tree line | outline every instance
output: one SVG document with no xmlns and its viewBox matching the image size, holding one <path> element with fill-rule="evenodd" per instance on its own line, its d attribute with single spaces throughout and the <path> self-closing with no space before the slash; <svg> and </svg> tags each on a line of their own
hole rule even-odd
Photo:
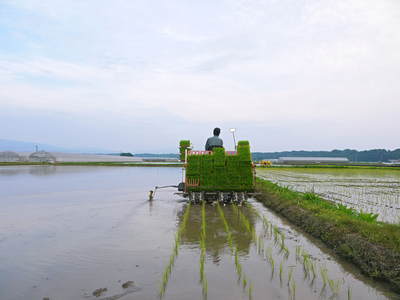
<svg viewBox="0 0 400 300">
<path fill-rule="evenodd" d="M 341 157 L 349 159 L 349 161 L 354 162 L 388 162 L 391 160 L 400 160 L 400 148 L 393 150 L 379 149 L 375 149 L 359 151 L 350 149 L 341 150 L 323 151 L 293 151 L 271 152 L 252 152 L 252 159 L 255 161 L 270 159 L 277 159 L 280 157 Z"/>
</svg>

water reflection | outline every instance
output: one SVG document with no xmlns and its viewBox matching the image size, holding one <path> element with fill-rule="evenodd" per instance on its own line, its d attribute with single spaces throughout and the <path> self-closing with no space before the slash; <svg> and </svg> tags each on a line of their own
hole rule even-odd
<svg viewBox="0 0 400 300">
<path fill-rule="evenodd" d="M 0 176 L 6 176 L 21 175 L 28 174 L 36 176 L 42 176 L 51 175 L 57 172 L 57 167 L 55 166 L 45 165 L 47 166 L 22 166 L 14 167 L 16 166 L 10 167 L 6 166 L 4 167 L 0 167 Z"/>
<path fill-rule="evenodd" d="M 223 221 L 216 206 L 206 205 L 205 210 L 207 222 L 206 223 L 206 248 L 207 254 L 213 256 L 213 261 L 217 263 L 220 259 L 221 255 L 230 251 L 227 235 Z M 240 218 L 238 211 L 231 205 L 228 205 L 222 208 L 225 218 L 229 226 L 233 242 L 237 250 L 239 255 L 248 255 L 252 241 L 252 236 L 246 229 Z M 200 247 L 202 215 L 202 209 L 201 205 L 191 205 L 190 212 L 186 226 L 181 238 L 181 243 L 198 248 Z M 240 211 L 244 214 L 249 221 L 250 225 L 254 227 L 256 217 L 253 211 L 245 207 L 239 207 Z M 182 223 L 183 219 L 183 212 L 185 209 L 179 214 L 179 227 Z"/>
</svg>

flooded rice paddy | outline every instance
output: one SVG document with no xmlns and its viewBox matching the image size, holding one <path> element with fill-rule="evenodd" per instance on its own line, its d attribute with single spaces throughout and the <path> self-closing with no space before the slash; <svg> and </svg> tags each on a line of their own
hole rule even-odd
<svg viewBox="0 0 400 300">
<path fill-rule="evenodd" d="M 304 192 L 313 192 L 327 199 L 364 212 L 378 214 L 378 221 L 393 223 L 400 223 L 400 170 L 368 169 L 332 169 L 327 168 L 323 169 L 301 168 L 267 168 L 265 169 L 257 169 L 257 175 L 270 181 L 297 191 Z"/>
<path fill-rule="evenodd" d="M 375 283 L 358 273 L 349 265 L 340 261 L 319 243 L 295 228 L 252 199 L 246 206 L 200 205 L 189 204 L 172 190 L 157 191 L 154 202 L 147 202 L 148 191 L 156 185 L 166 185 L 178 183 L 182 175 L 180 168 L 159 168 L 15 166 L 0 168 L 0 300 L 35 299 L 128 299 L 314 299 L 398 299 L 384 285 Z"/>
</svg>

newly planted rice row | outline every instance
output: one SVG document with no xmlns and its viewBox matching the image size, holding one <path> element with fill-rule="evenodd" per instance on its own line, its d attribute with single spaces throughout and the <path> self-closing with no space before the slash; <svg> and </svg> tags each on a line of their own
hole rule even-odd
<svg viewBox="0 0 400 300">
<path fill-rule="evenodd" d="M 162 281 L 159 292 L 159 297 L 162 298 L 165 294 L 166 289 L 169 281 L 170 276 L 172 272 L 174 264 L 178 255 L 180 245 L 182 234 L 186 228 L 189 216 L 191 203 L 189 202 L 186 207 L 185 214 L 184 212 L 183 220 L 180 225 L 175 236 L 173 251 L 170 256 L 169 261 L 167 265 L 164 270 L 163 274 Z"/>
<path fill-rule="evenodd" d="M 283 259 L 279 265 L 279 280 L 282 287 L 284 268 L 284 263 L 288 260 L 290 253 L 288 248 L 285 244 L 285 234 L 275 225 L 268 221 L 266 217 L 258 212 L 255 208 L 250 205 L 246 206 L 260 219 L 264 229 L 264 233 L 269 231 L 270 235 L 265 235 L 259 234 L 257 239 L 253 239 L 257 249 L 257 253 L 259 254 L 268 261 L 271 267 L 271 280 L 274 276 L 276 262 L 275 261 L 272 248 L 268 247 L 265 249 L 263 237 L 272 238 L 273 236 L 274 246 L 278 248 L 278 253 L 283 255 Z M 317 270 L 318 266 L 309 253 L 299 245 L 295 247 L 296 251 L 295 261 L 301 263 L 305 280 L 309 281 L 311 288 L 313 288 L 318 274 Z M 343 283 L 343 279 L 332 280 L 328 275 L 328 271 L 325 266 L 319 266 L 321 277 L 323 284 L 319 294 L 322 294 L 326 292 L 326 286 L 329 286 L 331 293 L 331 297 L 337 297 L 339 294 Z M 295 270 L 295 266 L 286 266 L 288 276 L 287 285 L 291 298 L 294 299 L 296 292 L 296 283 L 293 277 L 293 271 Z M 236 209 L 245 228 L 251 232 L 253 237 L 255 234 L 255 227 L 249 226 L 250 222 L 237 206 Z M 351 297 L 351 290 L 349 286 L 347 294 L 349 300 Z"/>
</svg>

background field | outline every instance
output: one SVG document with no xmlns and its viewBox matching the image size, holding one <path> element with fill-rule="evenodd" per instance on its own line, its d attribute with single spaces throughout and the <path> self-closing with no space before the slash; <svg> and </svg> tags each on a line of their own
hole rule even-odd
<svg viewBox="0 0 400 300">
<path fill-rule="evenodd" d="M 323 197 L 323 198 L 337 202 L 360 211 L 379 214 L 378 220 L 393 223 L 400 223 L 400 170 L 362 169 L 306 168 L 270 168 L 266 169 L 258 168 L 257 173 L 258 176 L 278 184 L 300 192 L 313 192 Z"/>
</svg>

